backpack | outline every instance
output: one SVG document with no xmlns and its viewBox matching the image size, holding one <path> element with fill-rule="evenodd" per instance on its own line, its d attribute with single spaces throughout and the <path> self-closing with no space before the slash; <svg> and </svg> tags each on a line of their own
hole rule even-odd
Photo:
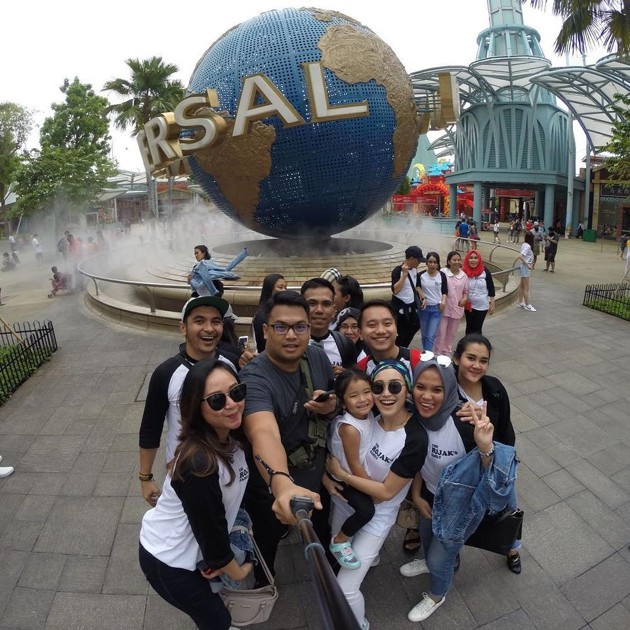
<svg viewBox="0 0 630 630">
<path fill-rule="evenodd" d="M 350 368 L 356 364 L 358 354 L 356 348 L 351 340 L 349 339 L 339 331 L 333 330 L 331 333 L 340 353 L 342 365 L 345 368 Z"/>
</svg>

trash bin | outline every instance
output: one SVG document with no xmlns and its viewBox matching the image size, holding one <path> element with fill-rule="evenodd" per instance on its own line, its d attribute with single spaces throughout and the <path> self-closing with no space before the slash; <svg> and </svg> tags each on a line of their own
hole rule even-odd
<svg viewBox="0 0 630 630">
<path fill-rule="evenodd" d="M 589 229 L 585 229 L 583 233 L 583 241 L 588 242 L 594 242 L 596 241 L 596 237 L 597 235 L 595 230 Z"/>
</svg>

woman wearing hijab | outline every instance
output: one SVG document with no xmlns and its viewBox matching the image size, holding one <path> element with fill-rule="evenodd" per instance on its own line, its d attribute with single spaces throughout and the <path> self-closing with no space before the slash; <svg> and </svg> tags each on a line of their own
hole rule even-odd
<svg viewBox="0 0 630 630">
<path fill-rule="evenodd" d="M 371 479 L 358 477 L 343 469 L 336 458 L 329 456 L 327 467 L 329 474 L 340 481 L 327 480 L 325 484 L 332 497 L 331 528 L 333 532 L 339 531 L 345 520 L 352 514 L 352 510 L 340 495 L 343 485 L 359 490 L 377 501 L 373 518 L 355 534 L 352 540 L 352 549 L 360 566 L 354 569 L 340 568 L 337 578 L 342 590 L 360 625 L 362 630 L 368 630 L 370 625 L 365 616 L 365 601 L 360 590 L 363 579 L 374 562 L 394 523 L 401 503 L 407 495 L 412 480 L 422 465 L 427 449 L 426 434 L 421 427 L 417 415 L 408 410 L 407 401 L 410 385 L 409 372 L 404 364 L 396 360 L 385 360 L 378 364 L 371 376 L 374 401 L 380 414 L 374 420 L 363 465 Z"/>
<path fill-rule="evenodd" d="M 495 450 L 493 439 L 493 426 L 486 414 L 485 407 L 480 414 L 473 408 L 469 422 L 455 416 L 460 406 L 456 373 L 449 358 L 441 356 L 424 360 L 415 367 L 412 396 L 420 421 L 428 436 L 429 448 L 418 476 L 414 480 L 412 487 L 412 498 L 419 510 L 420 518 L 419 528 L 426 559 L 417 559 L 400 567 L 401 574 L 407 578 L 429 573 L 429 593 L 424 593 L 421 601 L 408 613 L 408 620 L 416 622 L 426 619 L 443 604 L 453 579 L 454 572 L 458 565 L 458 552 L 462 545 L 448 544 L 433 533 L 444 524 L 466 516 L 467 505 L 463 503 L 455 508 L 456 514 L 442 512 L 441 519 L 434 524 L 432 520 L 435 496 L 443 469 L 466 457 L 468 453 L 477 458 L 476 469 L 488 470 L 492 463 Z"/>
<path fill-rule="evenodd" d="M 469 277 L 468 292 L 468 300 L 465 306 L 466 327 L 465 334 L 476 333 L 482 334 L 482 327 L 487 314 L 494 315 L 495 307 L 495 288 L 491 273 L 483 263 L 480 253 L 476 250 L 471 250 L 465 255 L 461 270 Z"/>
</svg>

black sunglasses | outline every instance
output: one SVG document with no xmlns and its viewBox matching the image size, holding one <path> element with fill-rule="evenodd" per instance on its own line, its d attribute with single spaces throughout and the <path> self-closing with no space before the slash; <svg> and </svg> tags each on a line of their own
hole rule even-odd
<svg viewBox="0 0 630 630">
<path fill-rule="evenodd" d="M 378 395 L 382 395 L 387 387 L 390 394 L 396 395 L 400 393 L 403 388 L 403 383 L 400 381 L 394 380 L 387 383 L 380 381 L 376 381 L 371 384 L 371 390 L 373 394 Z"/>
<path fill-rule="evenodd" d="M 235 384 L 227 393 L 219 392 L 213 393 L 202 399 L 204 400 L 213 411 L 220 411 L 225 407 L 228 395 L 232 401 L 237 403 L 243 401 L 246 395 L 246 383 Z"/>
</svg>

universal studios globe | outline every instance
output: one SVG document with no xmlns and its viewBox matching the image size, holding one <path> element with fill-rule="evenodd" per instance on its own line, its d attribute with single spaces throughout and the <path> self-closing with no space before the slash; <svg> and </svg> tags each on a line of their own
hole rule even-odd
<svg viewBox="0 0 630 630">
<path fill-rule="evenodd" d="M 275 237 L 322 239 L 356 226 L 381 208 L 400 184 L 415 153 L 419 130 L 411 85 L 405 69 L 389 46 L 363 25 L 349 17 L 334 11 L 291 8 L 266 12 L 229 30 L 204 53 L 191 76 L 188 92 L 197 94 L 216 89 L 219 111 L 228 124 L 225 136 L 219 144 L 196 152 L 190 158 L 191 169 L 203 189 L 225 214 L 256 232 Z"/>
</svg>

